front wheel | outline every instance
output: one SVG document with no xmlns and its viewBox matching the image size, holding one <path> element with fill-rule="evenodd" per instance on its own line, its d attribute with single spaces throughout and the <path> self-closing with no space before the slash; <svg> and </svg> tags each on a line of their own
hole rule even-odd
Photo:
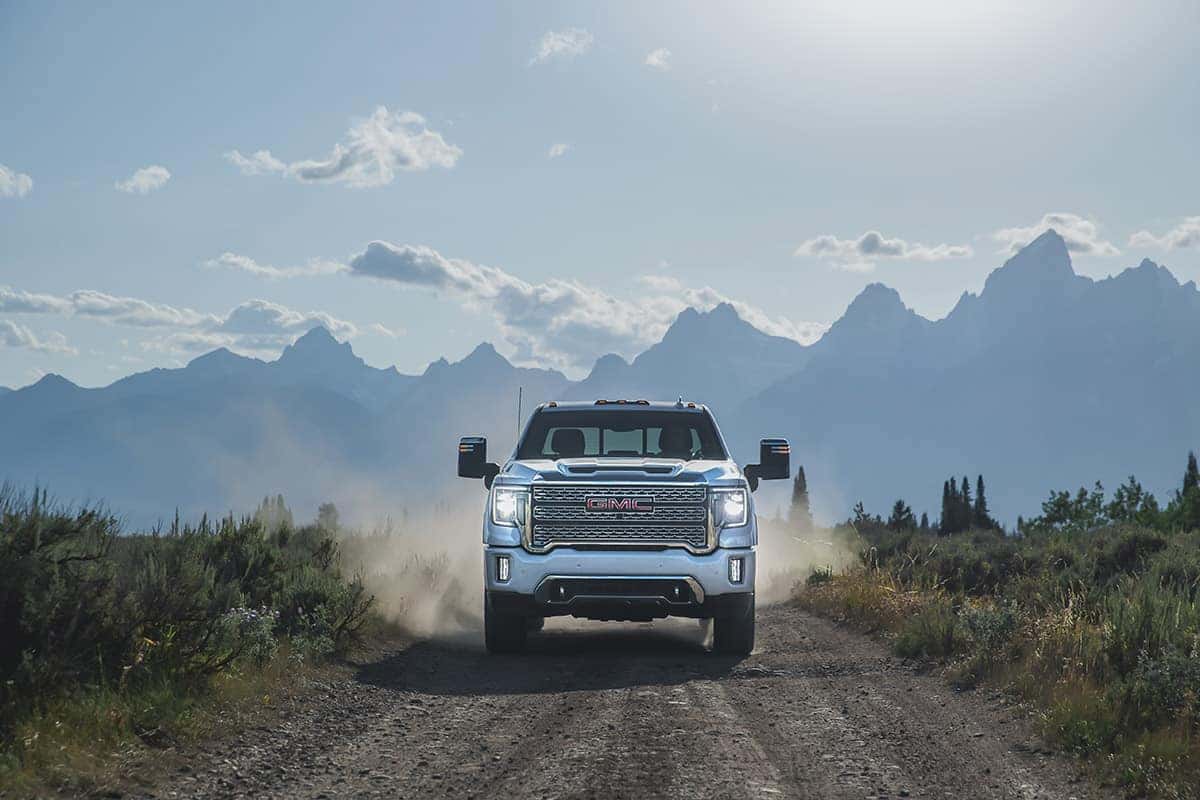
<svg viewBox="0 0 1200 800">
<path fill-rule="evenodd" d="M 485 629 L 485 647 L 489 653 L 512 653 L 521 651 L 525 645 L 528 626 L 524 616 L 516 614 L 500 612 L 495 609 L 491 595 L 485 591 L 484 625 Z"/>
<path fill-rule="evenodd" d="M 753 649 L 755 638 L 755 607 L 754 596 L 752 593 L 742 608 L 738 608 L 727 615 L 717 617 L 713 619 L 713 651 L 718 654 L 749 656 Z"/>
</svg>

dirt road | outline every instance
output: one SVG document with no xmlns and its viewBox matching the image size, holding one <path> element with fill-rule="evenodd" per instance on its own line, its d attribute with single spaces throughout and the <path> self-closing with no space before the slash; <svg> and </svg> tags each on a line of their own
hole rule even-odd
<svg viewBox="0 0 1200 800">
<path fill-rule="evenodd" d="M 787 605 L 760 609 L 758 649 L 748 660 L 721 658 L 703 652 L 695 622 L 658 626 L 579 625 L 538 635 L 525 655 L 493 657 L 468 647 L 421 642 L 360 667 L 355 675 L 332 683 L 278 723 L 208 748 L 154 794 L 159 797 L 291 797 L 714 798 L 789 797 L 1080 798 L 1101 796 L 1075 778 L 1079 766 L 1039 751 L 1026 724 L 994 693 L 956 694 L 940 681 L 889 657 L 881 646 Z"/>
</svg>

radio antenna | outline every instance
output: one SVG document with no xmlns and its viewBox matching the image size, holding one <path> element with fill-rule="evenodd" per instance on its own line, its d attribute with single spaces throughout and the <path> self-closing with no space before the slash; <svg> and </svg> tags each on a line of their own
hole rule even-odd
<svg viewBox="0 0 1200 800">
<path fill-rule="evenodd" d="M 521 429 L 521 418 L 523 390 L 523 387 L 519 385 L 518 390 L 517 419 L 517 428 L 516 433 L 518 438 L 520 437 Z"/>
</svg>

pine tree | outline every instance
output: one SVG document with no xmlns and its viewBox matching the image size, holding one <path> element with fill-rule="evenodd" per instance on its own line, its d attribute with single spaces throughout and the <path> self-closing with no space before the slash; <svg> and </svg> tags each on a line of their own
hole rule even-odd
<svg viewBox="0 0 1200 800">
<path fill-rule="evenodd" d="M 922 512 L 919 526 L 922 533 L 928 533 L 930 529 L 930 525 L 927 513 L 926 512 Z"/>
<path fill-rule="evenodd" d="M 953 512 L 953 492 L 952 483 L 953 479 L 944 481 L 941 508 L 941 514 L 939 522 L 939 534 L 946 535 L 951 533 L 951 528 Z"/>
<path fill-rule="evenodd" d="M 973 503 L 971 495 L 970 484 L 968 476 L 964 475 L 962 479 L 959 507 L 959 525 L 958 532 L 962 532 L 970 529 L 972 525 L 972 509 Z"/>
<path fill-rule="evenodd" d="M 1180 523 L 1185 530 L 1200 530 L 1200 472 L 1194 452 L 1189 452 L 1187 466 L 1184 477 L 1182 491 L 1178 494 L 1175 504 L 1178 509 L 1178 518 Z"/>
<path fill-rule="evenodd" d="M 976 528 L 984 530 L 989 529 L 993 529 L 997 526 L 990 516 L 985 493 L 985 488 L 982 474 L 977 476 L 976 491 L 973 512 L 973 523 Z"/>
<path fill-rule="evenodd" d="M 792 527 L 801 531 L 808 531 L 812 529 L 813 523 L 805 473 L 803 464 L 798 469 L 794 482 L 789 517 Z"/>
<path fill-rule="evenodd" d="M 910 530 L 916 527 L 916 522 L 911 508 L 907 505 L 903 499 L 899 499 L 895 502 L 890 516 L 887 522 L 887 527 L 894 531 L 899 531 Z"/>
</svg>

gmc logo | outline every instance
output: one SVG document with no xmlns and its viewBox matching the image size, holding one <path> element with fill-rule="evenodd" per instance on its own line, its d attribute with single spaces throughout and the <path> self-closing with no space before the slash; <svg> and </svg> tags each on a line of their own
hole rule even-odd
<svg viewBox="0 0 1200 800">
<path fill-rule="evenodd" d="M 647 498 L 600 496 L 590 496 L 585 499 L 585 509 L 590 512 L 610 512 L 614 511 L 637 512 L 652 512 L 654 508 L 654 501 L 653 497 Z"/>
</svg>

